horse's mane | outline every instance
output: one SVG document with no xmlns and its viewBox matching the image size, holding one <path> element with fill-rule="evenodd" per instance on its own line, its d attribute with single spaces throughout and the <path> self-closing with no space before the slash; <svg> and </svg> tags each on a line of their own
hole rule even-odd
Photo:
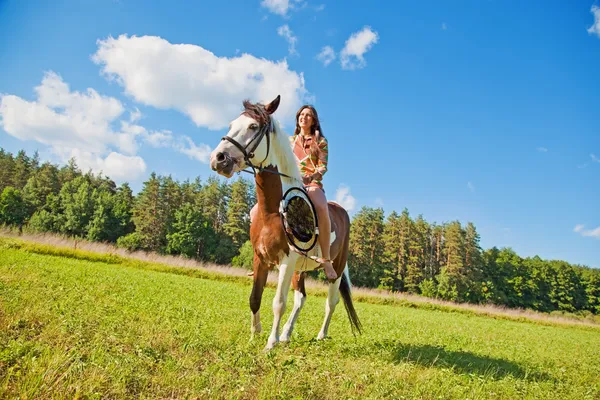
<svg viewBox="0 0 600 400">
<path fill-rule="evenodd" d="M 270 165 L 277 166 L 278 171 L 294 178 L 301 182 L 302 180 L 295 156 L 292 151 L 289 138 L 281 128 L 279 122 L 275 119 L 266 111 L 265 106 L 259 103 L 254 104 L 245 99 L 243 103 L 244 109 L 243 114 L 255 120 L 262 125 L 267 124 L 271 124 L 271 150 L 268 157 L 265 161 L 265 165 Z M 298 182 L 288 182 L 291 184 L 298 185 Z M 288 179 L 282 176 L 283 181 Z"/>
</svg>

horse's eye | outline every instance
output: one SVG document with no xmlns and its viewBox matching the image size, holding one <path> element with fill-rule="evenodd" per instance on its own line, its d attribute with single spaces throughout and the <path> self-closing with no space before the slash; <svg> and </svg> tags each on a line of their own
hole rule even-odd
<svg viewBox="0 0 600 400">
<path fill-rule="evenodd" d="M 256 130 L 258 127 L 258 125 L 256 124 L 251 124 L 249 128 L 253 130 Z"/>
</svg>

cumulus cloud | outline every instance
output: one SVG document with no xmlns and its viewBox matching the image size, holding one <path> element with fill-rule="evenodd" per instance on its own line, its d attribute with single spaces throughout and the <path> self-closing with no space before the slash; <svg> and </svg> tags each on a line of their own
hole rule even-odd
<svg viewBox="0 0 600 400">
<path fill-rule="evenodd" d="M 600 239 L 600 226 L 594 229 L 586 230 L 584 224 L 579 224 L 575 226 L 574 231 L 575 232 L 580 234 L 585 237 L 593 237 L 599 239 Z"/>
<path fill-rule="evenodd" d="M 285 16 L 290 8 L 290 4 L 289 0 L 264 0 L 261 2 L 261 6 L 268 9 L 271 12 L 278 15 Z"/>
<path fill-rule="evenodd" d="M 137 123 L 143 116 L 137 108 L 127 113 L 119 99 L 101 95 L 93 89 L 89 88 L 84 92 L 72 91 L 67 83 L 56 72 L 48 71 L 44 76 L 40 85 L 34 88 L 37 98 L 32 102 L 14 95 L 0 95 L 0 126 L 9 134 L 23 141 L 32 140 L 49 146 L 51 151 L 63 162 L 73 157 L 81 169 L 102 173 L 117 181 L 138 179 L 146 172 L 146 162 L 137 154 L 142 143 L 154 147 L 169 147 L 202 162 L 208 162 L 207 157 L 202 155 L 208 146 L 195 144 L 184 137 L 175 140 L 171 131 L 150 131 Z"/>
<path fill-rule="evenodd" d="M 590 34 L 594 34 L 598 36 L 599 39 L 600 37 L 600 7 L 593 5 L 590 10 L 591 12 L 594 16 L 594 21 L 593 25 L 588 28 L 587 32 Z"/>
<path fill-rule="evenodd" d="M 245 54 L 230 58 L 218 56 L 200 46 L 189 44 L 173 44 L 157 36 L 132 36 L 122 35 L 115 39 L 111 37 L 98 41 L 98 50 L 91 58 L 100 65 L 105 76 L 119 83 L 130 96 L 140 103 L 162 109 L 176 109 L 190 117 L 196 125 L 216 130 L 224 128 L 240 112 L 242 100 L 246 98 L 265 103 L 280 95 L 282 99 L 277 114 L 282 123 L 293 120 L 295 113 L 307 95 L 303 74 L 290 70 L 285 60 L 275 62 Z"/>
<path fill-rule="evenodd" d="M 537 151 L 540 152 L 547 152 L 548 150 L 547 148 L 543 147 L 537 147 Z"/>
<path fill-rule="evenodd" d="M 133 111 L 130 115 L 129 121 L 121 120 L 121 129 L 113 129 L 112 125 L 121 117 L 125 110 L 120 101 L 114 98 L 100 95 L 94 89 L 88 88 L 86 92 L 71 91 L 68 84 L 55 72 L 50 71 L 45 74 L 40 85 L 34 88 L 38 98 L 34 101 L 28 101 L 14 95 L 1 95 L 0 100 L 0 125 L 9 134 L 21 140 L 32 140 L 50 146 L 51 150 L 64 162 L 74 156 L 79 166 L 84 170 L 90 168 L 94 171 L 101 171 L 114 179 L 135 179 L 147 169 L 144 160 L 136 155 L 137 149 L 136 136 L 145 129 L 132 122 L 139 118 L 139 110 Z"/>
<path fill-rule="evenodd" d="M 47 72 L 44 77 L 41 84 L 35 88 L 38 100 L 31 102 L 14 95 L 2 95 L 0 106 L 1 123 L 5 131 L 16 138 L 23 140 L 32 140 L 59 147 L 76 147 L 84 150 L 101 152 L 105 150 L 108 144 L 127 143 L 110 128 L 110 123 L 115 120 L 124 112 L 124 108 L 118 100 L 110 97 L 102 96 L 92 89 L 88 89 L 87 93 L 71 92 L 67 84 L 55 72 Z M 124 150 L 130 150 L 126 144 Z"/>
<path fill-rule="evenodd" d="M 288 53 L 291 55 L 298 55 L 298 53 L 295 47 L 298 39 L 297 38 L 290 29 L 288 25 L 286 24 L 284 25 L 279 27 L 277 30 L 278 35 L 284 38 L 288 43 Z"/>
<path fill-rule="evenodd" d="M 330 46 L 324 46 L 321 50 L 321 52 L 317 55 L 317 59 L 322 62 L 325 66 L 329 65 L 336 57 L 336 55 L 334 49 Z"/>
<path fill-rule="evenodd" d="M 352 34 L 347 40 L 344 47 L 340 53 L 340 58 L 342 69 L 352 70 L 362 68 L 366 66 L 366 61 L 364 57 L 364 54 L 371 49 L 374 44 L 378 42 L 379 37 L 377 32 L 373 31 L 369 26 L 365 26 L 363 29 Z"/>
<path fill-rule="evenodd" d="M 335 201 L 343 207 L 349 212 L 355 208 L 356 202 L 355 198 L 351 195 L 350 190 L 348 186 L 341 184 L 337 189 L 336 194 Z"/>
<path fill-rule="evenodd" d="M 101 172 L 105 175 L 116 181 L 123 181 L 134 180 L 142 178 L 147 168 L 145 161 L 139 156 L 128 156 L 115 152 L 111 152 L 105 157 L 100 156 L 99 154 L 87 151 L 83 151 L 79 149 L 70 149 L 69 153 L 69 158 L 73 157 L 82 171 L 91 170 L 97 172 Z"/>
<path fill-rule="evenodd" d="M 204 144 L 196 145 L 190 137 L 184 136 L 174 146 L 175 149 L 191 158 L 199 161 L 205 163 L 209 163 L 211 149 L 208 145 Z"/>
</svg>

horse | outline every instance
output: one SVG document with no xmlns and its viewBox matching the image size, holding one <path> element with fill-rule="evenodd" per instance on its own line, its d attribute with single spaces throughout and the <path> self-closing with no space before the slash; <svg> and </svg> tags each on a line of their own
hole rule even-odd
<svg viewBox="0 0 600 400">
<path fill-rule="evenodd" d="M 249 300 L 251 312 L 251 340 L 262 331 L 260 316 L 261 301 L 269 270 L 275 268 L 279 270 L 277 287 L 272 306 L 274 317 L 272 329 L 264 351 L 270 350 L 280 342 L 289 342 L 295 323 L 306 300 L 305 279 L 306 272 L 320 268 L 318 244 L 308 253 L 300 253 L 292 246 L 285 233 L 280 212 L 280 202 L 284 193 L 290 188 L 301 187 L 302 181 L 289 138 L 281 128 L 279 122 L 272 117 L 280 102 L 279 94 L 274 100 L 265 105 L 244 100 L 242 104 L 244 108 L 240 115 L 230 123 L 228 132 L 210 154 L 210 168 L 228 179 L 240 171 L 250 172 L 255 176 L 257 205 L 256 213 L 251 221 L 250 238 L 253 249 L 253 285 Z M 331 259 L 338 278 L 328 282 L 328 293 L 325 305 L 325 318 L 317 337 L 318 341 L 326 338 L 332 316 L 341 295 L 347 312 L 353 334 L 361 333 L 361 324 L 352 301 L 350 276 L 348 266 L 348 251 L 350 232 L 350 219 L 346 210 L 337 203 L 329 201 L 328 206 L 331 223 Z M 285 310 L 291 283 L 294 290 L 294 307 L 279 336 L 281 320 Z"/>
</svg>

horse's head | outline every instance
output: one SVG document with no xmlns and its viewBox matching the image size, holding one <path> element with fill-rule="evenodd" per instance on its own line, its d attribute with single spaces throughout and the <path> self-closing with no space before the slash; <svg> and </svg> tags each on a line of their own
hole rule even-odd
<svg viewBox="0 0 600 400">
<path fill-rule="evenodd" d="M 269 152 L 269 135 L 272 129 L 271 115 L 277 110 L 280 100 L 279 94 L 273 101 L 266 105 L 258 104 L 253 104 L 248 101 L 243 101 L 244 109 L 241 115 L 230 123 L 227 135 L 223 137 L 219 145 L 211 152 L 210 163 L 211 169 L 228 178 L 249 166 L 258 166 L 266 160 Z"/>
</svg>

